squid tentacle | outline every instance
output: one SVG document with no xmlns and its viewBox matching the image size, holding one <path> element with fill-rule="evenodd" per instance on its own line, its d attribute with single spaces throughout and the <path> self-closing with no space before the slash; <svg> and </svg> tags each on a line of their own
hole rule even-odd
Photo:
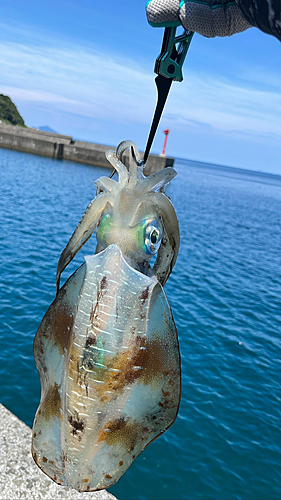
<svg viewBox="0 0 281 500">
<path fill-rule="evenodd" d="M 116 155 L 121 162 L 124 152 L 129 148 L 129 159 L 128 178 L 131 188 L 133 188 L 137 185 L 138 181 L 144 179 L 143 170 L 143 162 L 141 158 L 140 154 L 134 142 L 129 140 L 120 143 L 116 151 Z"/>
<path fill-rule="evenodd" d="M 125 140 L 127 141 L 122 141 L 118 146 L 116 152 L 116 154 L 119 160 L 121 160 L 124 153 L 126 149 L 132 149 L 133 151 L 133 155 L 138 165 L 139 166 L 143 165 L 143 163 L 139 152 L 134 142 L 130 140 Z"/>
<path fill-rule="evenodd" d="M 105 154 L 106 154 L 106 157 L 109 162 L 114 168 L 118 173 L 120 186 L 124 186 L 127 183 L 128 179 L 128 172 L 126 168 L 123 163 L 119 160 L 114 150 L 107 150 Z"/>
</svg>

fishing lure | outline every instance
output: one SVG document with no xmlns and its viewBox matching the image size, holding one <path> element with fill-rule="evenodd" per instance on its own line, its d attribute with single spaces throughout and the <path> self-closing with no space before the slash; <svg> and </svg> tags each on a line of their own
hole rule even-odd
<svg viewBox="0 0 281 500">
<path fill-rule="evenodd" d="M 95 182 L 97 195 L 90 204 L 60 257 L 57 272 L 57 296 L 42 320 L 34 341 L 34 355 L 41 382 L 41 400 L 33 425 L 32 452 L 35 462 L 47 475 L 59 484 L 70 486 L 79 491 L 91 491 L 107 488 L 117 481 L 146 446 L 168 429 L 176 419 L 180 398 L 180 359 L 176 328 L 163 287 L 169 276 L 175 263 L 179 247 L 179 233 L 177 217 L 171 202 L 164 192 L 164 188 L 176 174 L 173 168 L 166 168 L 145 178 L 141 158 L 134 143 L 125 140 L 115 150 L 108 150 L 105 155 L 118 174 L 118 182 L 111 178 L 102 177 Z M 96 229 L 97 245 L 95 255 L 86 256 L 84 264 L 59 289 L 60 275 Z M 123 154 L 129 147 L 129 168 L 122 163 Z M 150 266 L 151 258 L 157 255 L 154 266 Z"/>
</svg>

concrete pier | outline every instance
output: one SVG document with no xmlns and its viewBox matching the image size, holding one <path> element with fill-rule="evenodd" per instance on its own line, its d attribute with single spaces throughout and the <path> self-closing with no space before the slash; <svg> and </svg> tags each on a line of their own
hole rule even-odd
<svg viewBox="0 0 281 500">
<path fill-rule="evenodd" d="M 73 140 L 71 136 L 62 135 L 31 128 L 27 128 L 0 123 L 0 147 L 49 157 L 59 159 L 63 159 L 103 167 L 112 168 L 105 157 L 105 151 L 110 148 L 116 149 L 116 146 L 109 146 L 86 142 Z M 144 174 L 149 175 L 154 172 L 173 165 L 175 159 L 156 155 L 149 155 Z"/>
<path fill-rule="evenodd" d="M 105 490 L 94 492 L 86 492 L 80 493 L 70 488 L 58 485 L 50 479 L 36 466 L 31 455 L 31 429 L 8 410 L 4 406 L 0 404 L 0 500 L 15 500 L 19 499 L 34 500 L 54 500 L 58 499 L 65 500 L 118 500 L 114 496 Z"/>
</svg>

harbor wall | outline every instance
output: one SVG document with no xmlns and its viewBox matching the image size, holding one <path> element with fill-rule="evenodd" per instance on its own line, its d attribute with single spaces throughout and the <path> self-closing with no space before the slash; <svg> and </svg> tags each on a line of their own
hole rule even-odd
<svg viewBox="0 0 281 500">
<path fill-rule="evenodd" d="M 32 128 L 27 128 L 0 123 L 0 147 L 49 157 L 57 159 L 63 159 L 102 167 L 111 168 L 111 166 L 105 157 L 105 151 L 110 148 L 116 149 L 116 147 L 75 140 L 70 136 L 43 131 Z M 168 166 L 173 166 L 174 160 L 175 159 L 158 155 L 149 155 L 144 174 L 149 175 Z"/>
</svg>

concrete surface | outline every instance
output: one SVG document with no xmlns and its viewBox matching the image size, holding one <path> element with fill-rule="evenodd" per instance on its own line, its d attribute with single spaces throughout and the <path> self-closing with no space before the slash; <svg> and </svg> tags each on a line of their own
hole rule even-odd
<svg viewBox="0 0 281 500">
<path fill-rule="evenodd" d="M 35 464 L 31 455 L 31 429 L 8 410 L 4 406 L 0 404 L 0 500 L 15 500 L 19 499 L 36 500 L 46 499 L 53 500 L 59 499 L 72 500 L 118 500 L 105 490 L 90 493 L 86 492 L 80 493 L 70 488 L 58 485 L 48 478 Z"/>
</svg>

